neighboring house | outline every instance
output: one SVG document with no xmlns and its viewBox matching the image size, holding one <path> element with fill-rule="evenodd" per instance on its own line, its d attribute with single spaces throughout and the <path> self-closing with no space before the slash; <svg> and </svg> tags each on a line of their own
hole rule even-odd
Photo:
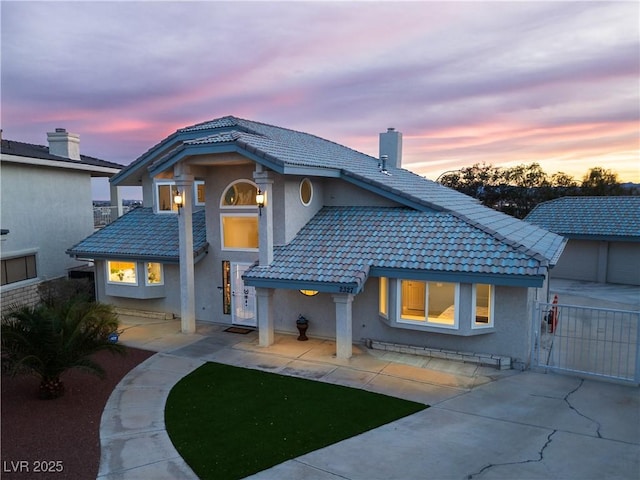
<svg viewBox="0 0 640 480">
<path fill-rule="evenodd" d="M 565 197 L 540 204 L 524 219 L 529 222 L 568 238 L 568 243 L 557 265 L 553 271 L 553 277 L 557 278 L 606 283 L 640 285 L 640 196 L 621 196 L 595 197 Z"/>
<path fill-rule="evenodd" d="M 350 358 L 353 343 L 379 341 L 437 349 L 502 355 L 526 366 L 531 348 L 532 304 L 536 299 L 547 300 L 546 278 L 563 249 L 563 237 L 482 206 L 478 201 L 401 168 L 401 134 L 392 129 L 380 135 L 381 159 L 372 157 L 316 136 L 230 116 L 183 128 L 158 143 L 110 181 L 115 185 L 143 185 L 144 205 L 69 249 L 70 256 L 95 259 L 99 299 L 122 307 L 172 313 L 181 317 L 183 332 L 194 332 L 195 320 L 258 327 L 261 346 L 273 344 L 275 331 L 296 333 L 296 318 L 301 314 L 308 318 L 310 336 L 335 339 L 338 358 Z"/>
<path fill-rule="evenodd" d="M 0 245 L 1 261 L 1 283 L 0 292 L 3 309 L 17 303 L 33 304 L 38 300 L 37 286 L 43 281 L 66 276 L 68 270 L 82 264 L 65 254 L 70 244 L 76 243 L 93 232 L 93 218 L 91 177 L 111 177 L 124 166 L 80 154 L 78 135 L 69 133 L 62 128 L 47 134 L 49 146 L 34 145 L 2 138 L 0 155 L 1 171 L 0 179 L 2 241 Z"/>
</svg>

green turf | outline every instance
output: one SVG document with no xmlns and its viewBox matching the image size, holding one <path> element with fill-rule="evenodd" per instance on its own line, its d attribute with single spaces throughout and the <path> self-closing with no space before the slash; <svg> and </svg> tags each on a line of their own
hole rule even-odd
<svg viewBox="0 0 640 480">
<path fill-rule="evenodd" d="M 171 439 L 180 454 L 201 479 L 233 479 L 242 478 L 280 463 L 422 410 L 426 405 L 357 389 L 214 363 L 207 363 L 184 378 L 172 389 L 168 398 L 165 411 L 166 428 Z"/>
</svg>

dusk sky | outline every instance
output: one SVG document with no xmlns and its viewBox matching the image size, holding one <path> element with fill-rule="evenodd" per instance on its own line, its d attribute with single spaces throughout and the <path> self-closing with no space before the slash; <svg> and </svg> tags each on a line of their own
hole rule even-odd
<svg viewBox="0 0 640 480">
<path fill-rule="evenodd" d="M 126 165 L 178 128 L 229 114 L 317 135 L 377 157 L 379 133 L 392 126 L 404 134 L 403 166 L 432 180 L 445 171 L 484 162 L 498 167 L 538 162 L 549 175 L 562 170 L 580 180 L 590 167 L 599 166 L 616 171 L 621 181 L 640 181 L 640 2 L 429 2 L 273 2 L 108 2 L 15 2 L 1 0 L 1 97 L 3 138 L 46 146 L 46 132 L 62 127 L 81 136 L 81 153 Z"/>
</svg>

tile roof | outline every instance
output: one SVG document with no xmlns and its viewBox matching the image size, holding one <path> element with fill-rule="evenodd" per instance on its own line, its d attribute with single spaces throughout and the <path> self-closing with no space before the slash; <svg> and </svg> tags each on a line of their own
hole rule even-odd
<svg viewBox="0 0 640 480">
<path fill-rule="evenodd" d="M 227 116 L 180 129 L 150 149 L 116 177 L 116 182 L 126 181 L 127 171 L 138 173 L 143 165 L 147 165 L 149 173 L 154 175 L 171 168 L 174 163 L 188 155 L 197 155 L 201 152 L 239 151 L 281 174 L 300 174 L 337 177 L 416 210 L 424 212 L 445 212 L 479 230 L 508 247 L 526 254 L 552 266 L 557 262 L 566 242 L 564 238 L 539 227 L 486 207 L 474 199 L 401 168 L 388 167 L 388 173 L 381 172 L 378 159 L 314 135 L 230 116 Z"/>
<path fill-rule="evenodd" d="M 640 196 L 593 196 L 591 197 L 564 197 L 540 204 L 524 219 L 526 221 L 567 237 L 599 237 L 613 239 L 634 239 L 640 242 Z"/>
<path fill-rule="evenodd" d="M 338 171 L 342 178 L 386 196 L 413 208 L 445 211 L 479 228 L 516 248 L 522 248 L 547 259 L 552 265 L 556 263 L 564 247 L 564 239 L 546 230 L 484 206 L 477 200 L 401 168 L 388 167 L 389 175 L 380 171 L 378 159 L 314 135 L 229 116 L 184 128 L 177 132 L 191 133 L 199 131 L 205 132 L 220 129 L 225 130 L 185 141 L 185 145 L 230 142 L 264 159 L 284 172 L 291 167 L 308 167 Z"/>
<path fill-rule="evenodd" d="M 408 208 L 362 207 L 325 207 L 306 224 L 290 244 L 275 248 L 273 261 L 268 267 L 254 266 L 246 272 L 244 278 L 250 284 L 265 280 L 286 283 L 348 284 L 355 286 L 354 294 L 362 287 L 372 269 L 393 269 L 406 273 L 410 271 L 429 276 L 439 273 L 456 274 L 463 277 L 512 275 L 538 279 L 545 275 L 547 263 L 521 249 L 514 248 L 482 230 L 463 221 L 451 214 L 443 212 L 422 212 Z"/>
<path fill-rule="evenodd" d="M 86 258 L 116 259 L 121 258 L 155 261 L 166 263 L 179 263 L 179 245 L 178 216 L 174 214 L 154 214 L 152 208 L 136 208 L 116 220 L 70 248 L 67 253 L 75 257 Z M 209 246 L 206 240 L 205 217 L 203 209 L 193 213 L 193 229 L 194 257 L 200 256 Z"/>
<path fill-rule="evenodd" d="M 113 168 L 120 170 L 126 166 L 81 154 L 79 161 L 55 155 L 50 154 L 48 146 L 37 145 L 10 140 L 6 139 L 2 139 L 1 146 L 1 153 L 9 155 L 13 155 L 22 157 L 35 158 L 70 163 L 82 164 L 99 167 Z"/>
</svg>

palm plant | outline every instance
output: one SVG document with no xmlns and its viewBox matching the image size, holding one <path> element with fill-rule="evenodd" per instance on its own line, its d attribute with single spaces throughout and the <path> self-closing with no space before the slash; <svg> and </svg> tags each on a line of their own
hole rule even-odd
<svg viewBox="0 0 640 480">
<path fill-rule="evenodd" d="M 42 303 L 34 307 L 17 307 L 3 316 L 0 328 L 0 342 L 2 354 L 3 369 L 14 375 L 23 373 L 32 374 L 40 379 L 39 397 L 45 399 L 58 398 L 64 394 L 64 385 L 60 376 L 69 369 L 79 369 L 102 378 L 106 376 L 105 369 L 92 358 L 93 354 L 103 350 L 124 354 L 125 350 L 124 346 L 108 341 L 108 335 L 118 329 L 118 319 L 112 307 L 104 304 L 79 300 L 69 300 L 62 303 L 52 302 Z"/>
</svg>

